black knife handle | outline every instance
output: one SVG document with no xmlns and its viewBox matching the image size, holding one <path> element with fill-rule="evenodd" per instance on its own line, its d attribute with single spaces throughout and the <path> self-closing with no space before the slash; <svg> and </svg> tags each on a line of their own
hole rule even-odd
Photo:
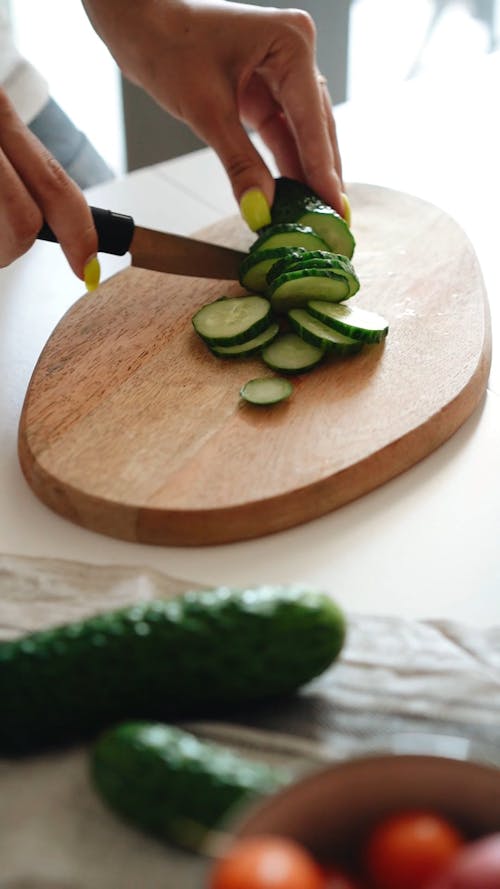
<svg viewBox="0 0 500 889">
<path fill-rule="evenodd" d="M 119 255 L 125 254 L 129 249 L 133 236 L 135 225 L 132 217 L 112 211 L 94 207 L 90 207 L 92 215 L 98 235 L 98 251 L 110 254 Z M 44 223 L 36 238 L 57 243 L 58 239 L 48 224 Z"/>
</svg>

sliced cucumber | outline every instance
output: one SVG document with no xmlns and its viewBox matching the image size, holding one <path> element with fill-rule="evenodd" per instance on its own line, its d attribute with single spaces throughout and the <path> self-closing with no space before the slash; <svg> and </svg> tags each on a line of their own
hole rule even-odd
<svg viewBox="0 0 500 889">
<path fill-rule="evenodd" d="M 262 406 L 274 404 L 282 401 L 289 397 L 293 391 L 293 387 L 289 380 L 278 377 L 265 377 L 253 379 L 244 384 L 240 391 L 241 397 L 248 402 L 253 404 Z"/>
<path fill-rule="evenodd" d="M 290 323 L 304 341 L 331 353 L 342 354 L 350 354 L 361 350 L 363 343 L 336 331 L 324 324 L 304 309 L 292 309 L 288 314 Z"/>
<path fill-rule="evenodd" d="M 265 293 L 267 286 L 267 274 L 277 262 L 284 259 L 296 257 L 300 254 L 291 247 L 276 247 L 271 249 L 255 250 L 250 252 L 241 263 L 239 279 L 241 285 L 251 292 Z"/>
<path fill-rule="evenodd" d="M 308 371 L 320 363 L 324 356 L 326 349 L 310 344 L 294 333 L 287 333 L 278 337 L 262 351 L 262 359 L 271 368 L 279 372 L 292 374 Z"/>
<path fill-rule="evenodd" d="M 356 306 L 354 307 L 313 300 L 308 303 L 308 311 L 322 322 L 330 327 L 351 338 L 368 343 L 377 343 L 387 336 L 388 330 L 388 323 L 383 317 L 375 313 Z"/>
<path fill-rule="evenodd" d="M 355 248 L 355 240 L 351 231 L 345 220 L 308 187 L 302 183 L 282 176 L 275 181 L 275 195 L 271 211 L 272 225 L 293 221 L 300 224 L 312 227 L 325 242 L 332 251 L 351 258 Z"/>
<path fill-rule="evenodd" d="M 310 299 L 317 299 L 334 302 L 338 302 L 350 298 L 349 287 L 347 280 L 333 271 L 320 269 L 307 269 L 286 273 L 274 280 L 268 291 L 268 295 L 274 310 L 278 312 L 286 311 L 291 308 L 305 306 Z"/>
<path fill-rule="evenodd" d="M 325 242 L 332 251 L 344 255 L 349 258 L 353 256 L 355 248 L 355 240 L 345 220 L 328 205 L 318 205 L 313 209 L 307 210 L 296 220 L 302 225 L 310 226 Z"/>
<path fill-rule="evenodd" d="M 275 322 L 255 337 L 245 342 L 230 346 L 211 346 L 211 350 L 216 357 L 227 358 L 240 358 L 249 357 L 259 352 L 276 337 L 279 331 L 279 324 Z"/>
<path fill-rule="evenodd" d="M 301 225 L 294 223 L 285 223 L 278 225 L 270 225 L 261 230 L 260 237 L 250 246 L 250 252 L 272 249 L 278 247 L 302 247 L 308 250 L 328 250 L 328 246 L 316 232 L 310 227 Z"/>
<path fill-rule="evenodd" d="M 353 265 L 347 257 L 324 251 L 301 251 L 299 255 L 284 257 L 271 266 L 267 275 L 267 284 L 271 286 L 275 279 L 286 272 L 297 271 L 304 269 L 329 269 L 338 275 L 345 277 L 349 286 L 349 296 L 353 296 L 359 289 L 360 283 Z"/>
<path fill-rule="evenodd" d="M 269 301 L 260 295 L 250 295 L 241 297 L 224 297 L 206 305 L 196 312 L 192 319 L 194 328 L 201 338 L 208 344 L 218 346 L 228 346 L 244 342 L 257 335 L 269 326 L 271 319 L 271 307 Z"/>
</svg>

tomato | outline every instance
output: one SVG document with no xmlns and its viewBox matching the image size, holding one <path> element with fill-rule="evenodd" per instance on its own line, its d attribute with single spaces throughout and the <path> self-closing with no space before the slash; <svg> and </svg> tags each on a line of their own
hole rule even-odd
<svg viewBox="0 0 500 889">
<path fill-rule="evenodd" d="M 329 866 L 323 869 L 326 877 L 326 889 L 361 889 L 361 885 L 348 874 L 344 871 L 334 866 Z"/>
<path fill-rule="evenodd" d="M 275 836 L 257 836 L 238 841 L 227 854 L 216 863 L 211 874 L 209 889 L 327 889 L 324 875 L 312 856 L 299 844 L 286 838 Z"/>
<path fill-rule="evenodd" d="M 364 860 L 369 879 L 373 882 L 375 889 L 421 889 L 451 862 L 465 841 L 457 829 L 444 818 L 432 812 L 424 811 L 407 811 L 390 816 L 379 823 L 374 829 L 369 837 L 365 850 Z"/>
</svg>

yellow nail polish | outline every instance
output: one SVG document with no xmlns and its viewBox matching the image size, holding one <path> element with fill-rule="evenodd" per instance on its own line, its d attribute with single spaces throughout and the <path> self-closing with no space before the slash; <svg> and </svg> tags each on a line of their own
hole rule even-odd
<svg viewBox="0 0 500 889">
<path fill-rule="evenodd" d="M 352 225 L 351 224 L 351 208 L 349 200 L 346 194 L 342 192 L 342 196 L 344 211 L 344 219 L 348 226 Z"/>
<path fill-rule="evenodd" d="M 243 218 L 252 231 L 257 231 L 261 228 L 271 223 L 271 217 L 270 208 L 266 198 L 262 191 L 257 188 L 253 188 L 246 191 L 240 199 L 240 211 Z"/>
<path fill-rule="evenodd" d="M 84 271 L 84 281 L 88 292 L 95 290 L 98 286 L 100 281 L 100 275 L 101 271 L 99 261 L 96 255 L 85 264 Z"/>
</svg>

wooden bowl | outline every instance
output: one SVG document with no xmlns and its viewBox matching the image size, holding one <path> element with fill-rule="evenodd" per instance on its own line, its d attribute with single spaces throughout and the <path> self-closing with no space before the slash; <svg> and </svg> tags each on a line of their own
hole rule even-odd
<svg viewBox="0 0 500 889">
<path fill-rule="evenodd" d="M 233 831 L 238 837 L 260 834 L 277 834 L 293 838 L 302 843 L 321 859 L 326 858 L 348 863 L 356 858 L 356 853 L 369 830 L 380 818 L 398 810 L 409 809 L 433 810 L 452 820 L 468 837 L 473 838 L 500 830 L 500 762 L 497 751 L 489 751 L 463 739 L 427 737 L 409 742 L 394 738 L 384 751 L 374 752 L 322 768 L 293 783 L 244 814 Z M 414 750 L 424 748 L 427 752 L 409 752 L 408 747 Z"/>
</svg>

